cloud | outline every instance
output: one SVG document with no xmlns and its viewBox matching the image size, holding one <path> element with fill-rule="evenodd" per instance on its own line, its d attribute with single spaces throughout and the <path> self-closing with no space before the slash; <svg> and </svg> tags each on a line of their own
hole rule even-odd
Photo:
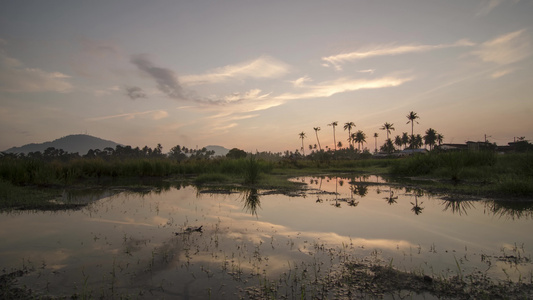
<svg viewBox="0 0 533 300">
<path fill-rule="evenodd" d="M 306 91 L 299 93 L 285 93 L 274 98 L 278 100 L 290 100 L 303 99 L 322 98 L 329 97 L 339 93 L 355 91 L 362 89 L 374 89 L 398 86 L 413 79 L 411 78 L 383 77 L 378 79 L 366 80 L 346 78 L 342 78 L 332 81 L 323 82 L 316 85 L 306 86 Z"/>
<path fill-rule="evenodd" d="M 154 79 L 157 84 L 157 88 L 163 93 L 170 98 L 182 100 L 187 100 L 183 93 L 183 89 L 178 80 L 177 76 L 172 70 L 155 66 L 148 58 L 146 54 L 140 54 L 132 56 L 130 61 L 141 71 L 146 75 Z"/>
<path fill-rule="evenodd" d="M 289 81 L 292 83 L 294 87 L 300 87 L 304 86 L 305 82 L 313 81 L 312 80 L 312 79 L 306 75 L 306 76 L 301 77 L 293 81 Z"/>
<path fill-rule="evenodd" d="M 4 50 L 0 48 L 0 91 L 13 92 L 47 92 L 47 91 L 63 93 L 69 92 L 74 87 L 67 80 L 71 77 L 59 72 L 47 72 L 37 68 L 27 68 L 18 60 L 7 55 Z M 5 43 L 2 39 L 1 45 Z"/>
<path fill-rule="evenodd" d="M 462 39 L 452 44 L 424 45 L 419 45 L 415 44 L 394 46 L 396 45 L 385 45 L 368 48 L 357 51 L 324 57 L 321 59 L 325 62 L 324 66 L 334 66 L 338 71 L 342 69 L 341 65 L 347 62 L 351 62 L 368 58 L 380 56 L 388 56 L 412 53 L 428 52 L 429 51 L 447 48 L 458 47 L 473 46 L 474 44 L 467 40 Z"/>
<path fill-rule="evenodd" d="M 115 115 L 105 116 L 92 118 L 88 118 L 87 121 L 98 121 L 112 119 L 120 118 L 122 119 L 131 120 L 137 118 L 148 118 L 154 120 L 159 120 L 168 117 L 168 112 L 167 112 L 163 110 L 151 110 L 149 111 L 139 112 L 119 114 Z"/>
<path fill-rule="evenodd" d="M 147 98 L 146 94 L 144 92 L 140 87 L 132 86 L 126 86 L 125 89 L 126 94 L 129 98 L 133 100 L 141 98 Z"/>
<path fill-rule="evenodd" d="M 213 83 L 217 83 L 232 79 L 257 78 L 261 79 L 266 78 L 278 78 L 288 73 L 290 69 L 288 65 L 278 60 L 268 56 L 262 56 L 254 60 L 234 65 L 229 65 L 209 71 L 205 74 L 199 75 L 188 75 L 180 77 L 180 81 L 184 84 L 191 85 L 195 85 Z"/>
<path fill-rule="evenodd" d="M 490 0 L 484 2 L 479 10 L 476 14 L 475 16 L 477 17 L 481 16 L 485 16 L 489 14 L 492 10 L 504 2 L 504 0 Z"/>
<path fill-rule="evenodd" d="M 480 45 L 480 46 L 477 50 L 470 52 L 479 57 L 482 61 L 495 63 L 501 65 L 505 65 L 517 62 L 526 58 L 531 55 L 532 50 L 530 37 L 526 33 L 525 29 L 524 29 L 499 36 Z"/>
<path fill-rule="evenodd" d="M 499 71 L 495 72 L 490 76 L 495 79 L 501 77 L 502 77 L 513 72 L 515 70 L 511 69 L 506 69 Z"/>
</svg>

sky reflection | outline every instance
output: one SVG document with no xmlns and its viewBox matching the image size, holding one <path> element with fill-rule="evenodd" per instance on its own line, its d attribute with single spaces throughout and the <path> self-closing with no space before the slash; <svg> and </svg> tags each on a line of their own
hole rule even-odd
<svg viewBox="0 0 533 300">
<path fill-rule="evenodd" d="M 323 271 L 333 268 L 345 259 L 366 260 L 382 263 L 394 262 L 394 266 L 403 270 L 423 270 L 428 274 L 452 274 L 457 268 L 456 259 L 460 259 L 463 273 L 484 270 L 494 278 L 518 277 L 533 271 L 531 264 L 513 265 L 501 257 L 529 257 L 533 246 L 533 239 L 525 228 L 531 228 L 531 205 L 483 201 L 450 201 L 418 191 L 391 186 L 382 178 L 372 176 L 347 178 L 323 177 L 293 179 L 308 183 L 306 197 L 291 197 L 260 190 L 226 194 L 202 193 L 192 187 L 143 194 L 123 193 L 97 199 L 85 208 L 77 211 L 46 213 L 0 214 L 0 267 L 8 270 L 30 264 L 40 271 L 20 280 L 24 284 L 44 289 L 46 285 L 58 293 L 73 294 L 84 279 L 95 290 L 104 282 L 117 290 L 148 289 L 160 285 L 165 288 L 157 292 L 155 298 L 183 292 L 185 281 L 190 289 L 204 294 L 206 282 L 228 292 L 236 284 L 233 277 L 258 275 L 276 278 L 299 266 L 311 266 L 319 261 Z M 202 226 L 202 232 L 187 232 L 186 228 Z M 109 274 L 116 274 L 116 278 L 110 279 Z"/>
</svg>

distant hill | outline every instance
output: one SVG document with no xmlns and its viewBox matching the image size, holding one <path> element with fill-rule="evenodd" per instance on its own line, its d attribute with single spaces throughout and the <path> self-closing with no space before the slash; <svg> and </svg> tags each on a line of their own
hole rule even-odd
<svg viewBox="0 0 533 300">
<path fill-rule="evenodd" d="M 22 153 L 27 154 L 31 152 L 42 152 L 49 147 L 53 147 L 57 149 L 62 149 L 67 152 L 72 153 L 77 153 L 84 156 L 90 149 L 98 149 L 102 150 L 107 147 L 116 148 L 116 146 L 120 144 L 108 140 L 104 140 L 93 136 L 82 134 L 77 134 L 75 135 L 69 135 L 50 142 L 38 143 L 40 144 L 32 143 L 19 147 L 15 147 L 2 151 L 8 153 Z"/>
<path fill-rule="evenodd" d="M 214 157 L 215 156 L 226 156 L 226 154 L 231 150 L 224 147 L 215 145 L 212 145 L 204 147 L 209 151 L 215 151 Z"/>
</svg>

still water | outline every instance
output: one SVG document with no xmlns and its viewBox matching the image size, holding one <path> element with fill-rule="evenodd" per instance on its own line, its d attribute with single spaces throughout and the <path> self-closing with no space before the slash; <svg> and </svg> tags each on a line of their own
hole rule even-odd
<svg viewBox="0 0 533 300">
<path fill-rule="evenodd" d="M 480 272 L 495 280 L 530 281 L 533 274 L 531 255 L 533 247 L 533 204 L 525 202 L 444 199 L 418 190 L 398 187 L 377 176 L 355 177 L 322 177 L 293 178 L 308 185 L 305 191 L 290 196 L 266 190 L 237 191 L 228 193 L 190 186 L 176 187 L 155 191 L 106 190 L 64 195 L 69 201 L 90 203 L 80 210 L 45 212 L 40 211 L 0 213 L 0 267 L 4 273 L 23 268 L 32 271 L 18 279 L 19 284 L 45 294 L 100 298 L 105 297 L 211 299 L 246 297 L 248 291 L 271 280 L 285 283 L 288 289 L 335 273 L 345 260 L 390 265 L 400 270 L 441 277 Z"/>
</svg>

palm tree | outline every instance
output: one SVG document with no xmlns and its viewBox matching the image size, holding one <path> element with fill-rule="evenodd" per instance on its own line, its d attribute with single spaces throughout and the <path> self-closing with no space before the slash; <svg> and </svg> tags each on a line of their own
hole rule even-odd
<svg viewBox="0 0 533 300">
<path fill-rule="evenodd" d="M 407 124 L 411 123 L 412 127 L 412 133 L 411 135 L 414 139 L 414 123 L 415 121 L 418 125 L 419 123 L 415 120 L 419 118 L 419 117 L 416 112 L 411 111 L 406 117 L 407 117 L 409 121 L 405 124 Z"/>
<path fill-rule="evenodd" d="M 349 131 L 348 134 L 349 138 L 348 139 L 348 143 L 349 141 L 350 145 L 352 145 L 351 140 L 352 142 L 351 137 L 351 129 L 356 127 L 357 126 L 353 123 L 355 122 L 346 122 L 344 125 L 344 130 L 348 130 Z"/>
<path fill-rule="evenodd" d="M 400 150 L 403 144 L 403 141 L 401 137 L 398 135 L 397 135 L 394 140 L 394 145 L 398 146 L 399 148 Z"/>
<path fill-rule="evenodd" d="M 359 144 L 359 150 L 361 150 L 361 144 L 365 143 L 366 141 L 366 136 L 363 131 L 360 130 L 353 134 L 352 135 L 352 140 L 357 143 Z"/>
<path fill-rule="evenodd" d="M 411 136 L 410 141 L 411 149 L 419 149 L 423 144 L 423 139 L 421 135 L 419 134 L 415 135 L 417 136 Z"/>
<path fill-rule="evenodd" d="M 317 141 L 319 148 L 320 151 L 322 151 L 318 136 L 318 130 L 319 132 L 321 128 L 319 127 L 314 127 L 314 128 L 316 135 Z"/>
<path fill-rule="evenodd" d="M 378 133 L 374 133 L 373 137 L 375 138 L 375 153 L 377 153 L 377 141 Z"/>
<path fill-rule="evenodd" d="M 301 149 L 303 154 L 303 156 L 305 156 L 304 145 L 304 139 L 306 136 L 304 132 L 302 131 L 303 132 L 299 133 L 299 135 L 302 141 L 302 145 Z"/>
<path fill-rule="evenodd" d="M 407 132 L 403 132 L 402 135 L 401 139 L 402 141 L 403 146 L 404 144 L 404 150 L 405 148 L 409 143 L 410 139 L 410 138 Z"/>
<path fill-rule="evenodd" d="M 389 139 L 389 135 L 391 132 L 391 130 L 395 130 L 395 127 L 394 129 L 393 124 L 389 124 L 387 121 L 380 129 L 382 130 L 386 130 L 387 134 L 387 139 Z"/>
<path fill-rule="evenodd" d="M 336 142 L 335 131 L 335 127 L 339 124 L 337 123 L 339 122 L 335 121 L 329 124 L 328 125 L 328 126 L 332 126 L 333 127 L 334 143 L 334 149 L 336 152 Z"/>
<path fill-rule="evenodd" d="M 439 146 L 442 144 L 444 137 L 442 134 L 438 133 L 437 136 L 437 141 Z"/>
<path fill-rule="evenodd" d="M 423 138 L 424 140 L 424 144 L 430 146 L 430 150 L 432 150 L 435 143 L 437 139 L 437 134 L 435 130 L 431 128 L 430 128 L 426 130 L 426 134 Z"/>
</svg>

